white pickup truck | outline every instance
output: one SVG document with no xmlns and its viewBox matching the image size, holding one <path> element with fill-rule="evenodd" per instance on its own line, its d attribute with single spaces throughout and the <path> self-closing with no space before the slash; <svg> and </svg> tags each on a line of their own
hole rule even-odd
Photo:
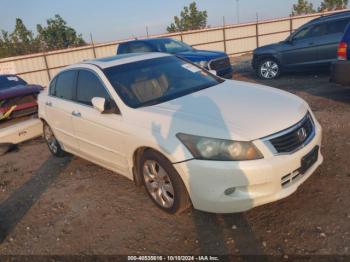
<svg viewBox="0 0 350 262">
<path fill-rule="evenodd" d="M 9 146 L 21 143 L 23 142 L 39 136 L 42 134 L 42 123 L 37 117 L 38 106 L 36 100 L 38 95 L 43 88 L 37 85 L 29 85 L 22 79 L 14 75 L 0 75 L 0 155 L 8 150 Z"/>
</svg>

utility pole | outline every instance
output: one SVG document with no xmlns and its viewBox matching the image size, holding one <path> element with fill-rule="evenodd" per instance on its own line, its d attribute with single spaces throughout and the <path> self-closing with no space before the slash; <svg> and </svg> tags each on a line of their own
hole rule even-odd
<svg viewBox="0 0 350 262">
<path fill-rule="evenodd" d="M 147 38 L 149 38 L 149 31 L 148 26 L 146 26 L 146 30 Z"/>
<path fill-rule="evenodd" d="M 95 47 L 92 34 L 90 31 L 90 36 L 91 44 L 93 52 L 94 58 L 96 58 L 96 54 Z"/>
<path fill-rule="evenodd" d="M 237 21 L 238 25 L 240 22 L 240 11 L 239 8 L 240 10 L 239 5 L 239 0 L 236 0 L 236 9 Z"/>
</svg>

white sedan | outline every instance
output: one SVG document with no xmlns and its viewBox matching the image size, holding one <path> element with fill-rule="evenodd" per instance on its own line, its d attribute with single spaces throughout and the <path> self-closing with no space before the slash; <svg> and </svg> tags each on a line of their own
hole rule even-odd
<svg viewBox="0 0 350 262">
<path fill-rule="evenodd" d="M 210 212 L 223 213 L 241 212 L 289 196 L 310 176 L 323 161 L 321 153 L 321 127 L 306 102 L 292 94 L 261 85 L 222 79 L 195 65 L 171 55 L 159 53 L 122 55 L 89 61 L 64 68 L 51 82 L 47 91 L 39 95 L 39 115 L 44 125 L 44 136 L 52 153 L 58 157 L 68 152 L 86 159 L 135 181 L 136 185 L 144 185 L 150 197 L 157 206 L 169 213 L 178 213 L 192 205 L 197 209 Z"/>
</svg>

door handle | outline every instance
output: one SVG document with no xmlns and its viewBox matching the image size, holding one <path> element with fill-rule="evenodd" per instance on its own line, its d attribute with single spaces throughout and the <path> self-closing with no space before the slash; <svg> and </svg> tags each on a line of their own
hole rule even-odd
<svg viewBox="0 0 350 262">
<path fill-rule="evenodd" d="M 310 42 L 309 44 L 310 46 L 314 45 L 314 42 Z"/>
<path fill-rule="evenodd" d="M 51 107 L 52 106 L 52 102 L 47 101 L 45 104 L 46 104 L 46 105 Z"/>
<path fill-rule="evenodd" d="M 72 111 L 72 115 L 76 117 L 81 117 L 81 113 L 76 111 Z"/>
</svg>

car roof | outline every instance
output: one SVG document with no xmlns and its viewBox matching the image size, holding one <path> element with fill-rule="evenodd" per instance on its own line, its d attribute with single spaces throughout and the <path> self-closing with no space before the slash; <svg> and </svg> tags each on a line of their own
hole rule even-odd
<svg viewBox="0 0 350 262">
<path fill-rule="evenodd" d="M 92 60 L 88 60 L 78 64 L 72 65 L 74 66 L 66 67 L 69 68 L 76 67 L 91 64 L 103 69 L 119 65 L 126 64 L 134 62 L 158 58 L 169 56 L 171 56 L 170 54 L 162 53 L 158 52 L 156 53 L 134 53 L 117 55 L 109 57 L 101 58 Z"/>
<path fill-rule="evenodd" d="M 131 40 L 126 42 L 120 43 L 122 44 L 126 44 L 136 42 L 146 42 L 150 43 L 159 42 L 165 40 L 173 40 L 177 41 L 175 39 L 164 37 L 160 38 L 155 38 L 139 39 Z"/>
<path fill-rule="evenodd" d="M 350 9 L 349 11 L 345 11 L 332 14 L 328 15 L 325 15 L 318 18 L 314 19 L 307 23 L 307 25 L 313 24 L 316 23 L 326 22 L 334 20 L 336 20 L 344 18 L 350 18 Z"/>
</svg>

